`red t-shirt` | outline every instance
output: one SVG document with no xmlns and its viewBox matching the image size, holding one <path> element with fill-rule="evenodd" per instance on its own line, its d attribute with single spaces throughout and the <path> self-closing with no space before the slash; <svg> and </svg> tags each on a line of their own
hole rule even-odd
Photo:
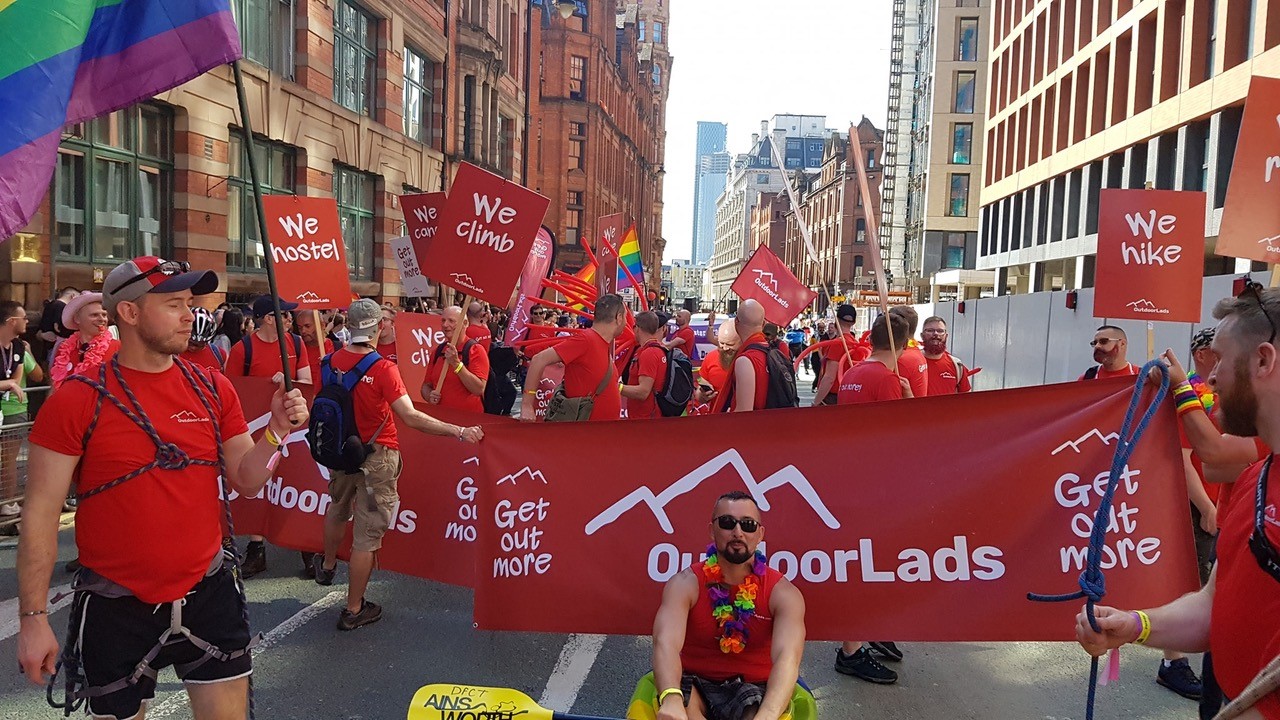
<svg viewBox="0 0 1280 720">
<path fill-rule="evenodd" d="M 82 565 L 131 590 L 144 604 L 163 603 L 181 598 L 202 578 L 222 546 L 223 514 L 217 465 L 192 465 L 183 470 L 152 470 L 81 502 L 77 510 L 76 540 Z M 97 410 L 98 392 L 79 381 L 69 381 L 47 399 L 30 435 L 30 442 L 55 452 L 82 458 L 77 467 L 79 492 L 84 493 L 151 463 L 156 457 L 156 446 L 136 424 L 105 399 Z M 221 437 L 216 439 L 210 414 L 177 365 L 157 374 L 121 367 L 121 374 L 165 442 L 176 444 L 193 459 L 217 461 L 217 443 L 249 432 L 239 400 L 229 380 L 223 374 L 203 371 L 211 377 L 221 402 L 208 398 L 219 417 Z M 114 395 L 129 403 L 113 372 L 108 372 L 106 386 Z M 96 426 L 85 445 L 85 433 L 96 414 Z"/>
<path fill-rule="evenodd" d="M 783 577 L 777 570 L 768 567 L 763 578 L 759 578 L 757 594 L 755 600 L 757 611 L 747 622 L 746 629 L 750 636 L 742 653 L 727 654 L 720 650 L 719 641 L 721 631 L 718 622 L 713 615 L 710 594 L 703 589 L 708 584 L 703 563 L 696 563 L 692 566 L 699 590 L 695 604 L 689 611 L 684 642 L 680 656 L 683 671 L 718 683 L 738 676 L 747 682 L 761 684 L 768 681 L 773 664 L 772 657 L 773 614 L 769 609 L 772 590 Z"/>
<path fill-rule="evenodd" d="M 334 352 L 334 347 L 333 343 L 330 339 L 326 338 L 323 345 L 323 356 L 316 352 L 314 344 L 309 348 L 308 357 L 309 365 L 311 372 L 312 384 L 319 388 L 323 383 L 321 375 L 321 361 L 324 356 L 327 356 Z"/>
<path fill-rule="evenodd" d="M 672 340 L 679 339 L 685 340 L 683 344 L 676 348 L 680 350 L 691 359 L 695 358 L 696 350 L 696 334 L 691 326 L 686 326 L 677 330 L 672 336 Z"/>
<path fill-rule="evenodd" d="M 700 378 L 706 380 L 717 391 L 722 390 L 727 379 L 729 371 L 722 367 L 720 363 L 721 352 L 718 348 L 709 352 L 702 360 L 698 373 Z"/>
<path fill-rule="evenodd" d="M 491 332 L 488 326 L 483 324 L 469 324 L 466 328 L 465 333 L 467 338 L 474 340 L 482 346 L 486 354 L 491 348 L 492 337 Z"/>
<path fill-rule="evenodd" d="M 367 440 L 382 425 L 382 430 L 373 441 L 390 449 L 399 450 L 396 425 L 390 405 L 407 393 L 397 366 L 383 357 L 371 367 L 351 394 L 357 429 L 361 434 L 362 440 Z M 364 356 L 344 348 L 333 353 L 331 357 L 331 367 L 337 372 L 346 372 L 354 368 Z"/>
<path fill-rule="evenodd" d="M 903 398 L 902 389 L 897 375 L 881 362 L 874 360 L 866 360 L 855 365 L 846 372 L 840 381 L 838 392 L 838 405 L 857 404 L 899 399 Z"/>
<path fill-rule="evenodd" d="M 571 398 L 595 396 L 590 420 L 618 420 L 621 413 L 621 399 L 618 388 L 619 378 L 613 370 L 610 346 L 595 330 L 571 334 L 554 347 L 565 366 L 563 383 L 566 395 Z M 600 395 L 595 394 L 606 374 L 611 376 Z"/>
<path fill-rule="evenodd" d="M 643 346 L 631 359 L 627 379 L 628 385 L 636 385 L 642 377 L 653 378 L 652 392 L 644 400 L 627 399 L 628 419 L 646 419 L 662 417 L 654 396 L 665 389 L 668 364 L 666 353 L 661 343 L 657 341 L 652 341 Z"/>
<path fill-rule="evenodd" d="M 484 413 L 483 396 L 474 394 L 463 385 L 459 374 L 450 366 L 444 373 L 445 378 L 438 407 Z M 488 354 L 480 343 L 476 342 L 470 346 L 469 355 L 466 359 L 465 366 L 467 371 L 483 380 L 488 380 L 490 366 Z M 446 363 L 443 351 L 435 353 L 425 376 L 425 381 L 433 390 Z M 458 347 L 460 361 L 462 347 Z M 467 345 L 464 339 L 462 346 Z"/>
<path fill-rule="evenodd" d="M 768 381 L 766 353 L 747 349 L 751 345 L 765 345 L 767 340 L 761 331 L 747 338 L 741 345 L 741 350 L 728 371 L 724 387 L 716 400 L 716 412 L 732 412 L 736 403 L 733 398 L 735 385 L 735 367 L 740 359 L 745 358 L 751 363 L 755 378 L 755 390 L 753 402 L 753 410 L 761 410 L 766 408 L 767 402 Z"/>
<path fill-rule="evenodd" d="M 968 377 L 961 375 L 962 371 L 961 366 L 950 353 L 944 352 L 941 357 L 934 359 L 925 357 L 928 367 L 928 396 L 946 395 L 971 392 L 972 388 Z"/>
<path fill-rule="evenodd" d="M 1107 370 L 1105 367 L 1099 366 L 1096 374 L 1093 379 L 1105 379 L 1114 377 L 1133 376 L 1139 374 L 1140 368 L 1129 362 L 1124 368 L 1116 371 Z M 1085 380 L 1086 376 L 1083 373 L 1077 380 Z"/>
<path fill-rule="evenodd" d="M 198 366 L 217 371 L 221 373 L 225 371 L 222 363 L 210 345 L 206 345 L 194 351 L 189 347 L 180 357 Z"/>
<path fill-rule="evenodd" d="M 913 397 L 920 398 L 928 395 L 929 370 L 927 361 L 919 347 L 909 346 L 902 351 L 897 364 L 898 375 L 907 379 L 910 384 Z"/>
<path fill-rule="evenodd" d="M 851 333 L 844 333 L 852 363 L 864 361 L 870 355 L 870 350 Z M 826 362 L 841 363 L 846 351 L 846 342 L 837 342 L 824 348 L 822 352 L 824 359 L 824 367 Z"/>
<path fill-rule="evenodd" d="M 398 364 L 396 345 L 395 341 L 387 343 L 380 343 L 376 345 L 376 351 L 384 358 L 394 364 Z"/>
<path fill-rule="evenodd" d="M 282 372 L 281 359 L 277 342 L 267 342 L 254 333 L 248 336 L 253 345 L 251 364 L 247 375 L 251 377 L 272 377 L 278 372 Z M 301 366 L 310 367 L 310 361 L 306 346 L 300 340 L 295 344 L 293 337 L 285 337 L 285 344 L 291 376 L 297 379 L 297 369 Z M 233 377 L 244 376 L 244 345 L 242 341 L 232 346 L 226 362 L 226 374 Z M 295 346 L 300 352 L 300 358 L 295 350 Z"/>
<path fill-rule="evenodd" d="M 1255 523 L 1255 495 L 1263 463 L 1256 463 L 1246 470 L 1236 482 L 1238 497 L 1219 519 L 1217 576 L 1211 617 L 1210 640 L 1215 675 L 1226 697 L 1237 697 L 1258 672 L 1280 653 L 1280 597 L 1277 582 L 1259 566 L 1248 545 Z M 1273 471 L 1268 481 L 1264 518 L 1265 533 L 1273 547 L 1280 547 L 1280 516 L 1276 513 L 1280 500 L 1280 480 Z M 1280 720 L 1280 694 L 1270 693 L 1255 707 L 1269 720 Z"/>
</svg>

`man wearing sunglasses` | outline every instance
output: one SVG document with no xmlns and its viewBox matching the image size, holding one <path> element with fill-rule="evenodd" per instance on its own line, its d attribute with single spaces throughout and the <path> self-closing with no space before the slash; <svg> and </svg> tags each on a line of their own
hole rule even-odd
<svg viewBox="0 0 1280 720">
<path fill-rule="evenodd" d="M 1094 631 L 1082 612 L 1077 618 L 1076 635 L 1082 646 L 1095 657 L 1131 641 L 1193 653 L 1212 649 L 1214 673 L 1227 698 L 1239 698 L 1254 677 L 1280 652 L 1280 519 L 1280 483 L 1268 482 L 1274 454 L 1241 474 L 1227 506 L 1219 509 L 1218 562 L 1204 588 L 1159 608 L 1133 612 L 1106 607 L 1095 608 L 1101 632 Z M 1239 437 L 1257 436 L 1273 449 L 1280 441 L 1280 356 L 1276 344 L 1276 318 L 1280 318 L 1280 292 L 1252 284 L 1238 297 L 1219 302 L 1213 313 L 1220 321 L 1211 347 L 1221 358 L 1207 382 L 1217 390 L 1223 431 Z M 1280 694 L 1272 691 L 1258 698 L 1241 698 L 1253 706 L 1237 717 L 1249 720 L 1280 720 Z M 1188 393 L 1195 394 L 1188 384 L 1174 390 L 1175 400 Z M 1197 409 L 1187 396 L 1188 413 L 1203 412 Z"/>
<path fill-rule="evenodd" d="M 1093 358 L 1096 365 L 1086 370 L 1078 380 L 1088 380 L 1137 375 L 1140 369 L 1127 361 L 1127 336 L 1120 327 L 1109 325 L 1103 325 L 1096 330 L 1094 339 L 1089 343 L 1093 350 Z"/>
<path fill-rule="evenodd" d="M 757 549 L 765 537 L 759 508 L 750 494 L 737 490 L 721 496 L 715 503 L 709 528 L 712 554 L 704 561 L 686 569 L 667 582 L 655 620 L 652 662 L 658 697 L 658 720 L 776 720 L 788 707 L 797 682 L 805 637 L 804 602 L 799 590 L 768 564 Z M 748 610 L 731 603 L 744 588 L 754 588 L 754 610 Z M 712 610 L 723 607 L 729 602 L 731 622 L 718 621 Z M 747 633 L 734 631 L 733 623 L 744 623 Z"/>
</svg>

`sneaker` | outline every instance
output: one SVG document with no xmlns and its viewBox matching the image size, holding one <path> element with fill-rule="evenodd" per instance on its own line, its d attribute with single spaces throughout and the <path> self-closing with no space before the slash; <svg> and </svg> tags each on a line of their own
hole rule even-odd
<svg viewBox="0 0 1280 720">
<path fill-rule="evenodd" d="M 894 684 L 898 679 L 897 673 L 884 666 L 873 657 L 866 646 L 851 655 L 846 655 L 842 650 L 838 649 L 835 664 L 835 670 L 839 673 L 856 677 L 875 684 Z"/>
<path fill-rule="evenodd" d="M 904 656 L 902 652 L 894 642 L 884 641 L 874 641 L 868 643 L 868 648 L 888 661 L 898 662 L 902 660 Z"/>
<path fill-rule="evenodd" d="M 241 578 L 246 580 L 254 576 L 263 572 L 267 569 L 265 547 L 265 543 L 251 542 L 247 546 L 244 558 L 241 563 L 240 568 Z"/>
<path fill-rule="evenodd" d="M 318 553 L 304 552 L 300 551 L 303 567 L 302 574 L 304 578 L 311 579 L 316 579 L 316 574 L 314 560 Z"/>
<path fill-rule="evenodd" d="M 382 616 L 382 608 L 375 603 L 363 599 L 358 613 L 352 613 L 345 608 L 341 611 L 337 626 L 340 631 L 348 631 L 377 622 Z"/>
<path fill-rule="evenodd" d="M 332 569 L 326 569 L 323 567 L 324 555 L 319 553 L 315 553 L 312 558 L 311 572 L 310 574 L 318 585 L 325 586 L 332 586 L 336 572 L 336 566 Z"/>
<path fill-rule="evenodd" d="M 1158 670 L 1157 683 L 1183 697 L 1195 701 L 1200 701 L 1202 694 L 1202 682 L 1197 676 L 1186 658 L 1181 658 L 1173 661 L 1162 661 Z"/>
<path fill-rule="evenodd" d="M 19 504 L 15 502 L 16 503 L 11 503 L 0 505 L 0 516 L 7 517 L 19 516 L 21 512 L 21 508 Z"/>
</svg>

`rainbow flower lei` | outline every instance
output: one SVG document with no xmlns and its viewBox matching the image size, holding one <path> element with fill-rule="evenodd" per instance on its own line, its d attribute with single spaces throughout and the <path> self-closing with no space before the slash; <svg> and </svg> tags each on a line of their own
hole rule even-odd
<svg viewBox="0 0 1280 720">
<path fill-rule="evenodd" d="M 1188 380 L 1204 408 L 1206 413 L 1211 415 L 1216 401 L 1216 394 L 1195 372 L 1188 375 Z"/>
<path fill-rule="evenodd" d="M 755 552 L 751 572 L 732 593 L 726 587 L 714 543 L 708 547 L 704 568 L 708 591 L 712 606 L 712 616 L 716 620 L 721 631 L 719 646 L 723 653 L 741 653 L 745 648 L 749 632 L 747 627 L 749 620 L 755 615 L 755 604 L 761 581 L 767 570 L 766 556 L 760 551 Z"/>
</svg>

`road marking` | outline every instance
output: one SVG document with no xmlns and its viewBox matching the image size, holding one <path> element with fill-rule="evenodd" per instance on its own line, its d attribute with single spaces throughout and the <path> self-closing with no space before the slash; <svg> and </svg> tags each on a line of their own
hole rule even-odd
<svg viewBox="0 0 1280 720">
<path fill-rule="evenodd" d="M 265 651 L 278 644 L 286 637 L 325 611 L 346 603 L 346 591 L 333 591 L 293 615 L 264 635 L 263 639 L 253 651 L 255 658 Z M 189 703 L 186 691 L 173 691 L 159 696 L 160 702 L 147 712 L 146 716 L 155 720 L 172 716 L 180 712 L 189 712 Z"/>
<path fill-rule="evenodd" d="M 18 616 L 19 598 L 11 598 L 0 603 L 0 641 L 6 640 L 19 632 L 20 620 Z M 69 605 L 72 600 L 70 583 L 49 589 L 49 600 L 60 594 L 66 595 L 56 603 L 51 602 L 48 606 L 50 615 Z"/>
<path fill-rule="evenodd" d="M 560 712 L 570 712 L 605 641 L 606 636 L 591 634 L 574 634 L 569 637 L 565 644 L 539 701 L 539 705 Z"/>
</svg>

